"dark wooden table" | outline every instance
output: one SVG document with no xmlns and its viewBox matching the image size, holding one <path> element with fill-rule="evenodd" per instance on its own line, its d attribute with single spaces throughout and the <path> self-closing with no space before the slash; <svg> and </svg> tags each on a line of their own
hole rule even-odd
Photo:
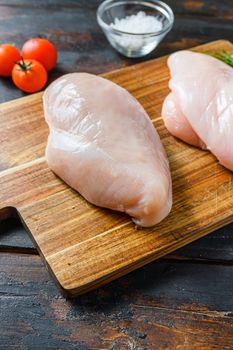
<svg viewBox="0 0 233 350">
<path fill-rule="evenodd" d="M 36 349 L 119 350 L 192 350 L 233 349 L 233 225 L 228 226 L 176 252 L 91 293 L 82 296 L 72 301 L 66 300 L 61 296 L 27 235 L 18 220 L 12 218 L 0 223 L 0 349 Z M 50 75 L 50 80 L 70 71 L 84 71 L 100 73 L 135 63 L 140 60 L 129 60 L 118 55 L 108 44 L 97 24 L 95 18 L 96 7 L 101 1 L 69 0 L 0 0 L 0 42 L 14 42 L 19 48 L 27 38 L 38 36 L 46 37 L 55 43 L 59 51 L 59 62 L 56 69 Z M 176 17 L 174 28 L 157 50 L 146 59 L 160 56 L 176 50 L 218 39 L 232 40 L 233 26 L 233 1 L 169 0 Z M 21 92 L 13 87 L 8 79 L 0 79 L 0 101 L 2 102 L 22 96 Z"/>
</svg>

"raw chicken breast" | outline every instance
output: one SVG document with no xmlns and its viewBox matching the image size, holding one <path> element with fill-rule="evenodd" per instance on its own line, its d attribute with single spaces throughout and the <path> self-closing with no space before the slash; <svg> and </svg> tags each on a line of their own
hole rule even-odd
<svg viewBox="0 0 233 350">
<path fill-rule="evenodd" d="M 106 79 L 85 73 L 73 73 L 64 76 L 52 83 L 46 90 L 43 98 L 45 115 L 50 131 L 46 152 L 46 156 L 49 167 L 68 184 L 75 189 L 90 202 L 96 205 L 128 213 L 136 224 L 143 226 L 152 226 L 159 222 L 169 214 L 172 202 L 171 180 L 168 161 L 159 137 L 148 116 L 137 100 L 124 89 Z"/>
<path fill-rule="evenodd" d="M 182 140 L 195 146 L 208 149 L 217 157 L 221 164 L 233 171 L 233 69 L 224 63 L 208 55 L 186 51 L 182 51 L 171 55 L 168 60 L 168 64 L 171 72 L 171 78 L 169 85 L 171 92 L 164 101 L 162 115 L 166 126 L 171 133 Z"/>
</svg>

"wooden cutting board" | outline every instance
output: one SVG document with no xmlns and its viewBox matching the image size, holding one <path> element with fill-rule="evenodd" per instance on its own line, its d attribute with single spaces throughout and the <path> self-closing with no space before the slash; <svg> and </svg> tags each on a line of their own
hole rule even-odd
<svg viewBox="0 0 233 350">
<path fill-rule="evenodd" d="M 28 231 L 31 235 L 47 265 L 65 296 L 72 297 L 95 288 L 108 282 L 158 258 L 233 221 L 233 174 L 222 167 L 210 153 L 199 150 L 185 144 L 169 135 L 162 122 L 160 113 L 163 101 L 168 92 L 169 71 L 164 57 L 105 74 L 104 76 L 129 90 L 141 103 L 147 111 L 159 133 L 169 158 L 173 182 L 173 208 L 171 214 L 154 228 L 140 229 L 135 226 L 127 215 L 96 207 L 88 203 L 77 193 L 66 185 L 49 170 L 45 162 L 44 153 L 48 131 L 43 115 L 41 93 L 5 103 L 0 106 L 0 214 L 1 218 L 18 213 Z M 233 45 L 225 41 L 217 41 L 195 48 L 194 51 L 218 51 L 224 49 L 233 53 Z"/>
</svg>

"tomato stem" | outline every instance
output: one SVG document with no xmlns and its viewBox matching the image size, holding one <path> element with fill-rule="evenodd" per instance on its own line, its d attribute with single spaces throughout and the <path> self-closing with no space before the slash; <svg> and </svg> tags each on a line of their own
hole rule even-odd
<svg viewBox="0 0 233 350">
<path fill-rule="evenodd" d="M 31 70 L 30 69 L 32 64 L 30 61 L 27 65 L 25 62 L 22 56 L 21 59 L 22 60 L 15 62 L 23 71 Z"/>
</svg>

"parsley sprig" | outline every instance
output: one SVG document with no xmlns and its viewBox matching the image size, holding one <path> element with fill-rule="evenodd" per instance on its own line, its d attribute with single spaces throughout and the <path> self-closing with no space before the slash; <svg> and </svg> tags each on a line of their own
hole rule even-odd
<svg viewBox="0 0 233 350">
<path fill-rule="evenodd" d="M 233 66 L 233 55 L 230 54 L 224 50 L 221 52 L 207 52 L 207 54 L 212 56 L 218 59 L 231 66 L 232 68 Z"/>
</svg>

